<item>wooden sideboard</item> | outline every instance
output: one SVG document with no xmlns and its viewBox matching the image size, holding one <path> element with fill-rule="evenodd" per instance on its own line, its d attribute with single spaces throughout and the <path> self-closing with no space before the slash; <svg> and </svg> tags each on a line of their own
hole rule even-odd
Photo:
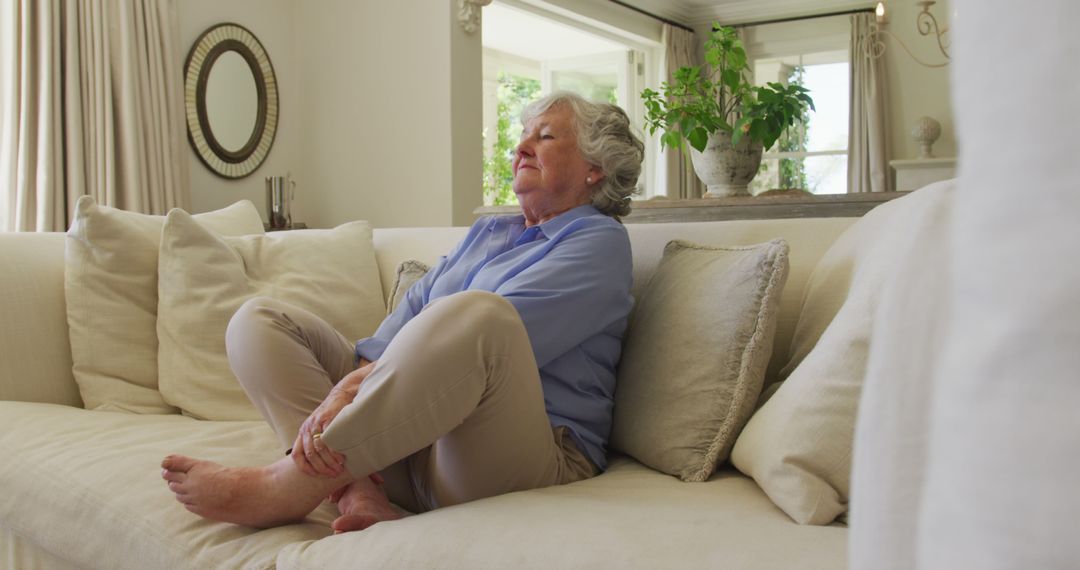
<svg viewBox="0 0 1080 570">
<path fill-rule="evenodd" d="M 775 191 L 759 196 L 674 200 L 662 198 L 633 202 L 631 214 L 622 220 L 627 223 L 648 223 L 790 218 L 859 217 L 881 203 L 909 194 L 909 192 L 883 192 L 852 194 L 815 195 L 800 191 Z M 474 209 L 474 215 L 508 215 L 521 213 L 517 206 L 487 206 Z"/>
</svg>

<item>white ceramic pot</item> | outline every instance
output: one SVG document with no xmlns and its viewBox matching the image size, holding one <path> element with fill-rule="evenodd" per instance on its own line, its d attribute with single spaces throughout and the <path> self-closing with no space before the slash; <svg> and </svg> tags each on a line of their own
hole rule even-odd
<svg viewBox="0 0 1080 570">
<path fill-rule="evenodd" d="M 691 158 L 696 174 L 707 186 L 706 197 L 721 197 L 749 195 L 748 186 L 758 172 L 762 158 L 763 146 L 760 142 L 753 141 L 748 137 L 743 137 L 737 145 L 731 145 L 731 133 L 718 131 L 710 135 L 705 151 L 701 153 L 691 148 Z"/>
</svg>

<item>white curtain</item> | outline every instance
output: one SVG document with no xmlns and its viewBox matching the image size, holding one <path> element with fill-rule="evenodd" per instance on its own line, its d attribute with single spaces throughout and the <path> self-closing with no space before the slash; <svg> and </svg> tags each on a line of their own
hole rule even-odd
<svg viewBox="0 0 1080 570">
<path fill-rule="evenodd" d="M 183 113 L 183 89 L 174 0 L 4 0 L 0 17 L 0 156 L 0 231 L 62 231 L 67 228 L 75 201 L 84 193 L 93 196 L 99 203 L 137 212 L 162 214 L 172 207 L 187 207 L 188 195 L 187 157 Z"/>
<path fill-rule="evenodd" d="M 851 14 L 849 144 L 848 169 L 848 193 L 888 191 L 892 188 L 888 162 L 888 151 L 887 114 L 884 58 L 872 56 L 866 46 L 869 34 L 875 25 L 873 13 Z"/>
<path fill-rule="evenodd" d="M 667 197 L 674 199 L 684 199 L 701 198 L 704 192 L 704 186 L 695 173 L 688 154 L 684 151 L 670 148 L 664 151 L 666 169 Z M 700 64 L 693 32 L 688 31 L 665 23 L 662 28 L 662 38 L 666 47 L 665 80 L 673 83 L 675 71 L 684 66 L 696 66 Z"/>
</svg>

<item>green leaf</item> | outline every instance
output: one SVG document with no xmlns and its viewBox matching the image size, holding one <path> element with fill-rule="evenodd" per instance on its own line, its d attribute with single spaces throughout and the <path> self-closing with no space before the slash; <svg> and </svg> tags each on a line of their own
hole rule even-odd
<svg viewBox="0 0 1080 570">
<path fill-rule="evenodd" d="M 675 149 L 679 148 L 681 139 L 677 131 L 668 131 L 661 136 L 661 140 L 662 146 L 664 146 Z"/>
<path fill-rule="evenodd" d="M 739 84 L 740 76 L 739 72 L 731 68 L 723 70 L 721 77 L 721 82 L 731 90 L 733 91 L 737 89 Z"/>
<path fill-rule="evenodd" d="M 721 62 L 721 55 L 719 49 L 712 49 L 708 46 L 706 46 L 705 57 L 707 64 L 712 67 L 716 67 L 720 66 Z"/>
<path fill-rule="evenodd" d="M 766 124 L 763 120 L 757 119 L 752 120 L 748 135 L 755 140 L 764 142 L 768 136 Z"/>
<path fill-rule="evenodd" d="M 708 141 L 708 133 L 703 127 L 696 127 L 688 133 L 687 138 L 691 146 L 700 152 L 704 151 Z"/>
<path fill-rule="evenodd" d="M 732 47 L 729 58 L 729 61 L 733 68 L 740 70 L 747 68 L 747 59 L 745 51 L 739 44 Z"/>
</svg>

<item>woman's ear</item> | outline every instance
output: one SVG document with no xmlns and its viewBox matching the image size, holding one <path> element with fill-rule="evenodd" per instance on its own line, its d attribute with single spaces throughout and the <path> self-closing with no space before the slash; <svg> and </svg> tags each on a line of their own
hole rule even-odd
<svg viewBox="0 0 1080 570">
<path fill-rule="evenodd" d="M 603 170 L 599 166 L 591 165 L 586 180 L 588 185 L 596 184 L 602 181 L 606 176 Z"/>
</svg>

